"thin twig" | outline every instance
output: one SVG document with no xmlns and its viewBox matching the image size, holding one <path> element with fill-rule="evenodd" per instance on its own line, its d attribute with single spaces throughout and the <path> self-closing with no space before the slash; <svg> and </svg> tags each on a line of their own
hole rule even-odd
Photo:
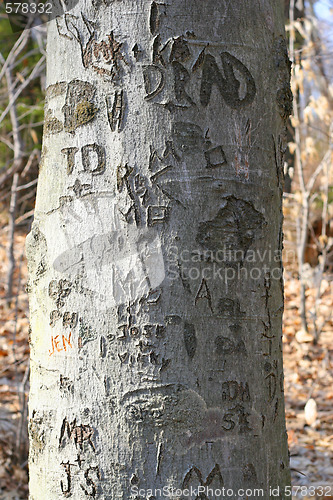
<svg viewBox="0 0 333 500">
<path fill-rule="evenodd" d="M 0 52 L 0 61 L 3 65 L 3 66 L 0 72 L 0 80 L 2 79 L 6 72 L 7 68 L 22 50 L 23 50 L 27 43 L 30 35 L 29 30 L 24 30 L 10 51 L 6 59 L 6 61 Z"/>
<path fill-rule="evenodd" d="M 34 209 L 31 210 L 18 218 L 17 218 L 15 222 L 16 224 L 17 225 L 26 220 L 34 216 Z"/>
<path fill-rule="evenodd" d="M 8 365 L 3 368 L 0 372 L 0 376 L 1 375 L 8 371 L 8 370 L 12 370 L 14 364 L 18 365 L 17 366 L 25 362 L 29 357 L 28 355 L 27 355 L 22 358 L 22 359 L 14 361 Z"/>
<path fill-rule="evenodd" d="M 19 174 L 15 172 L 13 179 L 11 194 L 11 197 L 9 213 L 9 230 L 8 239 L 9 243 L 8 252 L 8 262 L 7 285 L 7 289 L 6 293 L 7 301 L 7 305 L 9 306 L 11 302 L 10 297 L 12 296 L 13 282 L 13 278 L 15 267 L 14 244 L 15 224 L 15 220 L 17 204 L 17 191 L 19 179 Z"/>
<path fill-rule="evenodd" d="M 38 179 L 34 179 L 34 180 L 24 185 L 19 186 L 16 190 L 16 192 L 18 192 L 29 188 L 30 187 L 35 185 L 36 183 L 37 185 Z"/>
<path fill-rule="evenodd" d="M 7 106 L 0 117 L 0 123 L 1 123 L 9 111 L 11 107 L 18 97 L 22 92 L 29 84 L 33 79 L 40 75 L 41 72 L 43 68 L 43 65 L 45 61 L 45 56 L 42 56 L 32 71 L 29 76 L 20 86 L 17 90 L 14 95 L 10 100 Z"/>
<path fill-rule="evenodd" d="M 33 161 L 35 157 L 38 159 L 40 158 L 40 152 L 36 149 L 34 149 L 30 154 L 27 163 L 22 172 L 21 177 L 24 179 L 29 171 L 33 163 Z"/>
</svg>

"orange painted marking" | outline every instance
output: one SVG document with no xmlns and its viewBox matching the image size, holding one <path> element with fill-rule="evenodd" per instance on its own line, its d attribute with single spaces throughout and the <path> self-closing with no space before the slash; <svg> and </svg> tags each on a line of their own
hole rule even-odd
<svg viewBox="0 0 333 500">
<path fill-rule="evenodd" d="M 72 344 L 71 343 L 71 338 L 72 332 L 70 332 L 68 338 L 63 334 L 62 333 L 61 338 L 59 335 L 55 336 L 51 336 L 51 342 L 52 348 L 49 352 L 49 356 L 52 356 L 56 352 L 67 351 L 67 348 L 73 348 Z"/>
</svg>

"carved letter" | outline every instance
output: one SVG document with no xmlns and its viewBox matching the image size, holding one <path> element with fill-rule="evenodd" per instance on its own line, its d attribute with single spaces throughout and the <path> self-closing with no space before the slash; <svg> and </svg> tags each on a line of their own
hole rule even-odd
<svg viewBox="0 0 333 500">
<path fill-rule="evenodd" d="M 223 150 L 222 146 L 218 146 L 205 152 L 205 158 L 207 163 L 206 168 L 210 168 L 221 167 L 227 164 L 227 162 L 225 154 Z"/>
<path fill-rule="evenodd" d="M 196 104 L 186 92 L 185 88 L 190 79 L 190 75 L 186 68 L 181 64 L 177 61 L 173 61 L 172 65 L 174 73 L 174 87 L 176 99 L 179 103 L 184 99 L 192 105 Z"/>
<path fill-rule="evenodd" d="M 105 165 L 106 157 L 105 150 L 103 147 L 96 144 L 89 144 L 91 145 L 86 145 L 82 147 L 81 151 L 82 155 L 82 161 L 83 167 L 85 171 L 90 172 L 95 175 L 103 173 L 105 169 Z M 97 157 L 97 164 L 94 166 L 92 165 L 90 156 L 90 152 L 96 153 Z"/>
<path fill-rule="evenodd" d="M 72 173 L 75 166 L 75 155 L 78 150 L 78 148 L 74 147 L 68 147 L 70 148 L 65 148 L 61 149 L 61 153 L 65 154 L 67 157 L 67 173 L 68 175 Z"/>
<path fill-rule="evenodd" d="M 112 132 L 117 131 L 115 130 L 121 131 L 124 112 L 125 107 L 124 100 L 124 94 L 123 90 L 119 91 L 116 91 L 115 94 L 112 107 L 110 101 L 110 96 L 106 96 L 106 101 L 108 121 Z"/>
<path fill-rule="evenodd" d="M 65 469 L 66 474 L 67 478 L 67 487 L 65 490 L 64 486 L 63 481 L 60 482 L 61 490 L 64 496 L 67 497 L 71 496 L 71 467 L 76 465 L 74 464 L 70 464 L 69 461 L 66 463 L 62 462 L 61 464 Z"/>
<path fill-rule="evenodd" d="M 200 92 L 200 101 L 202 105 L 206 107 L 210 100 L 213 85 L 216 85 L 227 105 L 235 109 L 237 109 L 244 105 L 252 104 L 256 93 L 256 88 L 254 80 L 251 74 L 244 64 L 227 52 L 222 52 L 221 57 L 224 74 L 225 76 L 223 77 L 217 64 L 214 57 L 209 54 L 205 55 L 203 66 L 201 87 Z M 239 93 L 241 82 L 236 78 L 234 70 L 240 73 L 246 85 L 246 92 L 244 97 L 240 98 Z"/>
<path fill-rule="evenodd" d="M 213 312 L 211 296 L 206 280 L 203 278 L 195 298 L 195 305 L 197 305 L 198 301 L 202 299 L 206 299 L 208 301 L 208 305 L 211 311 Z"/>
<path fill-rule="evenodd" d="M 156 96 L 163 90 L 165 82 L 165 78 L 163 70 L 159 66 L 153 65 L 145 66 L 143 70 L 144 81 L 146 93 L 145 99 L 150 100 Z"/>
<path fill-rule="evenodd" d="M 98 466 L 93 466 L 95 467 L 89 467 L 86 471 L 84 475 L 86 481 L 86 485 L 91 487 L 91 491 L 90 492 L 86 490 L 84 486 L 80 485 L 85 494 L 94 498 L 96 497 L 97 489 L 95 482 L 89 476 L 90 471 L 95 471 L 96 475 L 99 480 L 101 479 L 101 475 Z"/>
<path fill-rule="evenodd" d="M 162 223 L 167 221 L 169 213 L 168 207 L 166 206 L 149 206 L 148 209 L 148 226 L 152 226 L 156 224 L 157 223 Z"/>
<path fill-rule="evenodd" d="M 162 52 L 165 48 L 165 46 L 161 48 L 160 47 L 160 35 L 158 35 L 154 38 L 153 45 L 153 49 L 152 60 L 153 64 L 160 64 L 165 67 L 166 65 L 163 57 Z"/>
<path fill-rule="evenodd" d="M 172 133 L 174 142 L 179 150 L 180 150 L 185 154 L 189 154 L 198 153 L 202 152 L 204 144 L 204 139 L 202 129 L 197 125 L 192 123 L 186 122 L 176 122 L 173 126 Z"/>
</svg>

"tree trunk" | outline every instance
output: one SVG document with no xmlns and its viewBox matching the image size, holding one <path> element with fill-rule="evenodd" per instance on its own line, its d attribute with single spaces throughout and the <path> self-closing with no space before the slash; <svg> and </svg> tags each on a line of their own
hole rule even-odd
<svg viewBox="0 0 333 500">
<path fill-rule="evenodd" d="M 168 3 L 132 0 L 85 3 L 81 0 L 69 13 L 50 23 L 48 37 L 48 67 L 44 138 L 34 225 L 26 243 L 30 272 L 31 342 L 30 450 L 30 500 L 65 498 L 150 499 L 162 497 L 153 489 L 174 488 L 174 499 L 187 498 L 178 489 L 202 487 L 192 498 L 216 498 L 205 489 L 234 489 L 234 498 L 271 498 L 270 486 L 281 490 L 274 498 L 285 499 L 284 486 L 290 483 L 284 413 L 281 323 L 283 308 L 283 283 L 281 273 L 282 219 L 281 210 L 285 121 L 290 111 L 289 64 L 285 42 L 282 3 L 271 0 L 250 1 L 174 0 Z M 261 489 L 265 492 L 243 493 L 240 489 Z"/>
</svg>

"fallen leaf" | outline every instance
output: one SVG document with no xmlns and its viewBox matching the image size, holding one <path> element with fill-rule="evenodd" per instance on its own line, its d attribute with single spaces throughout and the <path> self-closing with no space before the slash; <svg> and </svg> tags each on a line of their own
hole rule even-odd
<svg viewBox="0 0 333 500">
<path fill-rule="evenodd" d="M 318 412 L 317 411 L 317 405 L 316 401 L 312 398 L 310 398 L 307 402 L 304 409 L 305 416 L 305 420 L 307 424 L 307 425 L 312 426 L 314 425 L 317 419 Z"/>
<path fill-rule="evenodd" d="M 313 336 L 304 330 L 302 329 L 298 331 L 295 336 L 298 343 L 305 343 L 312 342 L 313 340 Z"/>
</svg>

